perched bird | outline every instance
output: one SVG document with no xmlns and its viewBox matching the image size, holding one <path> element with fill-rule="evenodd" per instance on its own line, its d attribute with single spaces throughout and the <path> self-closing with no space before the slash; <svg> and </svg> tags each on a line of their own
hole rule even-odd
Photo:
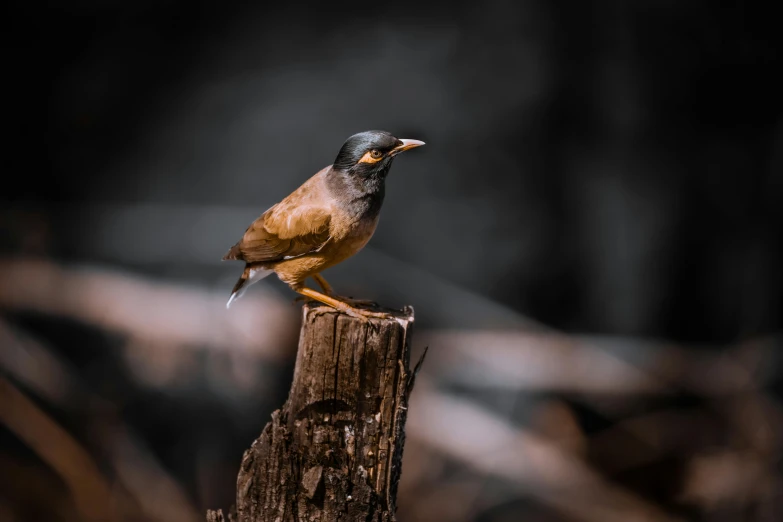
<svg viewBox="0 0 783 522">
<path fill-rule="evenodd" d="M 322 169 L 287 197 L 266 211 L 248 227 L 243 236 L 224 256 L 223 260 L 240 260 L 246 263 L 243 273 L 233 288 L 227 307 L 244 293 L 248 286 L 274 272 L 280 280 L 305 297 L 319 301 L 357 318 L 387 317 L 387 314 L 358 308 L 360 301 L 338 296 L 320 274 L 325 269 L 343 261 L 356 253 L 364 247 L 375 231 L 385 191 L 385 181 L 395 156 L 404 151 L 421 146 L 424 142 L 412 139 L 399 139 L 384 131 L 366 131 L 352 136 L 344 143 L 333 164 Z M 305 286 L 306 277 L 312 277 L 322 289 L 323 293 Z"/>
</svg>

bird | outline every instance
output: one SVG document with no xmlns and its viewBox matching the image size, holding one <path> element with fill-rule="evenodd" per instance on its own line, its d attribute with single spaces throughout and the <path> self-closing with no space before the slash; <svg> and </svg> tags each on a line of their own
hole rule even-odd
<svg viewBox="0 0 783 522">
<path fill-rule="evenodd" d="M 229 249 L 222 260 L 245 261 L 244 270 L 233 288 L 227 304 L 227 309 L 254 283 L 273 273 L 283 282 L 306 299 L 318 301 L 365 322 L 372 318 L 389 318 L 390 314 L 359 308 L 366 302 L 337 295 L 320 272 L 353 256 L 365 246 L 376 230 L 385 192 L 385 182 L 395 157 L 402 152 L 424 145 L 423 141 L 412 139 L 398 139 L 387 131 L 371 130 L 352 135 L 343 144 L 333 163 L 319 171 L 288 196 L 267 210 L 249 225 L 240 240 Z M 323 292 L 304 286 L 309 276 L 317 283 Z"/>
</svg>

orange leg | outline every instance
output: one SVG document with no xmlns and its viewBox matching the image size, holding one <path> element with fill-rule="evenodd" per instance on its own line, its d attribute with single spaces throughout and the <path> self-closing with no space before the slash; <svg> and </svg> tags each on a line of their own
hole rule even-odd
<svg viewBox="0 0 783 522">
<path fill-rule="evenodd" d="M 313 274 L 312 277 L 320 287 L 321 287 L 325 294 L 332 296 L 335 294 L 330 284 L 319 274 Z"/>
<path fill-rule="evenodd" d="M 319 274 L 315 274 L 311 276 L 323 290 L 324 293 L 329 296 L 337 299 L 353 306 L 377 306 L 376 302 L 371 300 L 355 299 L 348 297 L 337 295 L 334 291 L 330 284 L 326 281 L 324 277 Z"/>
<path fill-rule="evenodd" d="M 353 317 L 365 320 L 369 318 L 389 318 L 394 317 L 390 314 L 379 312 L 374 312 L 353 307 L 347 303 L 338 299 L 319 292 L 301 285 L 302 286 L 292 287 L 296 292 L 306 297 L 320 302 L 330 306 Z"/>
</svg>

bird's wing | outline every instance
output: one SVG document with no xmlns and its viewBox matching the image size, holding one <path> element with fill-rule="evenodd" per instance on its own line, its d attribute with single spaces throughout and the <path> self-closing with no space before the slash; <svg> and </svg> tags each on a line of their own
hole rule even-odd
<svg viewBox="0 0 783 522">
<path fill-rule="evenodd" d="M 331 200 L 324 198 L 320 186 L 320 172 L 282 201 L 268 210 L 248 227 L 241 240 L 229 250 L 224 259 L 243 260 L 247 262 L 270 262 L 303 255 L 317 251 L 324 246 L 330 237 L 331 207 Z"/>
</svg>

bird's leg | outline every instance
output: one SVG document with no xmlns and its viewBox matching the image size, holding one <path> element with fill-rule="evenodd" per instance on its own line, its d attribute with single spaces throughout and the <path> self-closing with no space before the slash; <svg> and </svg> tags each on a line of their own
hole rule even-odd
<svg viewBox="0 0 783 522">
<path fill-rule="evenodd" d="M 377 306 L 377 302 L 371 300 L 357 299 L 336 294 L 330 284 L 326 281 L 324 277 L 319 274 L 315 274 L 311 276 L 323 290 L 326 295 L 347 303 L 353 306 Z"/>
<path fill-rule="evenodd" d="M 333 289 L 330 284 L 326 281 L 324 277 L 319 274 L 313 274 L 312 277 L 316 282 L 322 289 L 324 293 L 330 296 L 335 296 Z"/>
<path fill-rule="evenodd" d="M 325 294 L 331 297 L 337 297 L 334 292 L 330 284 L 319 274 L 314 274 L 311 276 L 314 280 L 321 288 Z M 296 302 L 301 301 L 312 300 L 312 298 L 301 295 L 294 300 Z"/>
<path fill-rule="evenodd" d="M 390 314 L 379 312 L 374 312 L 353 307 L 349 304 L 339 299 L 324 294 L 312 289 L 308 288 L 303 285 L 291 286 L 296 292 L 306 297 L 328 305 L 353 317 L 365 320 L 372 318 L 389 318 L 394 317 Z"/>
<path fill-rule="evenodd" d="M 310 277 L 319 285 L 325 294 L 331 297 L 337 297 L 334 292 L 330 284 L 319 274 L 314 274 Z M 311 298 L 301 295 L 294 300 L 294 302 L 310 300 L 313 298 Z"/>
</svg>

